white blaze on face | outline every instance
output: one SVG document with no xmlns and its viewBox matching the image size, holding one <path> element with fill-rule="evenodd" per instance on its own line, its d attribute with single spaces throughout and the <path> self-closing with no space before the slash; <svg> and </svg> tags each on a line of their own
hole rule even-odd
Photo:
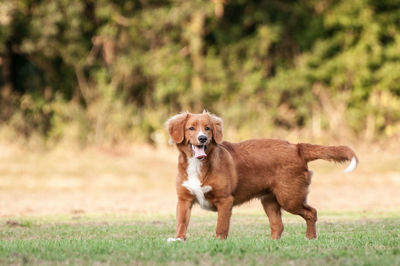
<svg viewBox="0 0 400 266">
<path fill-rule="evenodd" d="M 188 165 L 187 169 L 188 179 L 181 184 L 187 189 L 188 189 L 191 194 L 195 195 L 198 202 L 202 208 L 207 209 L 211 209 L 211 204 L 205 199 L 205 195 L 204 194 L 212 190 L 212 186 L 201 186 L 201 183 L 198 176 L 201 172 L 201 169 L 202 161 L 198 160 L 194 158 L 188 158 Z"/>
<path fill-rule="evenodd" d="M 197 136 L 197 140 L 200 136 L 204 135 L 202 136 L 205 136 L 204 132 L 201 130 L 200 130 Z M 200 144 L 200 143 L 199 142 L 199 144 Z"/>
</svg>

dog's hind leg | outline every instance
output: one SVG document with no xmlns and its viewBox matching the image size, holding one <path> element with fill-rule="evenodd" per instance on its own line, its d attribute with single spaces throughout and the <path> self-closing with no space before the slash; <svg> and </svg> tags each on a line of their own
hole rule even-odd
<svg viewBox="0 0 400 266">
<path fill-rule="evenodd" d="M 316 226 L 315 226 L 317 219 L 317 213 L 316 209 L 312 207 L 307 204 L 304 204 L 302 209 L 299 214 L 301 216 L 306 220 L 307 227 L 306 236 L 308 239 L 312 239 L 316 238 L 317 235 L 316 230 Z"/>
<path fill-rule="evenodd" d="M 284 183 L 277 187 L 274 191 L 278 202 L 283 209 L 293 214 L 299 215 L 305 219 L 307 227 L 306 236 L 309 239 L 313 239 L 317 237 L 316 229 L 317 213 L 316 209 L 307 204 L 308 187 L 311 181 L 311 177 L 312 173 L 308 171 L 302 175 L 295 178 L 291 178 L 290 185 Z"/>
<path fill-rule="evenodd" d="M 274 196 L 271 194 L 269 194 L 262 197 L 261 200 L 264 210 L 268 217 L 270 225 L 270 234 L 272 239 L 280 239 L 284 228 L 282 221 L 281 214 L 281 207 Z"/>
<path fill-rule="evenodd" d="M 286 206 L 284 203 L 282 206 L 283 209 L 293 214 L 295 214 L 299 215 L 305 219 L 307 227 L 306 233 L 306 237 L 309 239 L 315 239 L 317 235 L 316 230 L 316 226 L 315 226 L 317 219 L 317 213 L 316 209 L 310 206 L 306 203 L 302 203 L 301 205 L 295 206 Z"/>
<path fill-rule="evenodd" d="M 291 213 L 299 215 L 305 219 L 307 227 L 306 232 L 306 237 L 309 239 L 313 239 L 317 237 L 316 226 L 317 217 L 317 213 L 316 209 L 312 207 L 305 203 L 300 207 L 296 208 L 284 209 Z"/>
</svg>

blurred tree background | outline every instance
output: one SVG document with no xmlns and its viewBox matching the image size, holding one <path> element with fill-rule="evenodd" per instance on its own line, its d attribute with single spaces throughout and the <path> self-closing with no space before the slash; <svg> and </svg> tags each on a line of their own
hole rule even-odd
<svg viewBox="0 0 400 266">
<path fill-rule="evenodd" d="M 121 0 L 1 0 L 0 8 L 0 131 L 10 139 L 22 136 L 27 139 L 37 138 L 51 144 L 65 139 L 86 143 L 117 142 L 127 140 L 160 142 L 165 134 L 163 124 L 168 117 L 178 112 L 187 110 L 197 112 L 205 108 L 223 117 L 228 131 L 233 138 L 279 135 L 282 131 L 308 132 L 310 137 L 356 138 L 374 140 L 396 136 L 400 131 L 400 0 L 304 0 L 292 1 L 274 0 L 256 1 L 234 0 L 183 1 Z"/>
</svg>

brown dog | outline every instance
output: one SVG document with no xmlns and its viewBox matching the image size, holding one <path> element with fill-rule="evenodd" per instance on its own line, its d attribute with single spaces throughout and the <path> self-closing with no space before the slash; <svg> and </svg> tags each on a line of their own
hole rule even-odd
<svg viewBox="0 0 400 266">
<path fill-rule="evenodd" d="M 199 203 L 202 208 L 218 212 L 216 235 L 220 240 L 228 237 L 230 219 L 233 206 L 241 204 L 256 197 L 260 199 L 264 209 L 270 221 L 271 235 L 272 239 L 279 239 L 283 231 L 283 226 L 281 216 L 281 208 L 293 214 L 301 215 L 305 220 L 307 225 L 306 237 L 312 239 L 316 237 L 317 210 L 307 204 L 308 187 L 311 182 L 312 172 L 308 170 L 307 163 L 312 160 L 323 159 L 337 162 L 352 161 L 345 172 L 355 170 L 358 160 L 354 152 L 346 146 L 324 146 L 308 144 L 291 144 L 286 141 L 271 139 L 261 139 L 249 140 L 238 143 L 223 142 L 223 125 L 221 119 L 207 112 L 201 114 L 181 113 L 170 118 L 166 123 L 171 140 L 175 143 L 180 153 L 178 166 L 177 189 L 178 200 L 177 209 L 177 227 L 176 237 L 167 241 L 185 240 L 192 206 L 195 203 Z"/>
</svg>

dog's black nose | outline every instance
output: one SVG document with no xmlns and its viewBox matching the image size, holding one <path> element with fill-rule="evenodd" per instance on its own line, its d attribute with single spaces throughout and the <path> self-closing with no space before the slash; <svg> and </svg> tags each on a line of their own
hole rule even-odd
<svg viewBox="0 0 400 266">
<path fill-rule="evenodd" d="M 198 138 L 199 142 L 201 143 L 205 143 L 207 140 L 207 136 L 203 135 L 200 135 Z"/>
</svg>

